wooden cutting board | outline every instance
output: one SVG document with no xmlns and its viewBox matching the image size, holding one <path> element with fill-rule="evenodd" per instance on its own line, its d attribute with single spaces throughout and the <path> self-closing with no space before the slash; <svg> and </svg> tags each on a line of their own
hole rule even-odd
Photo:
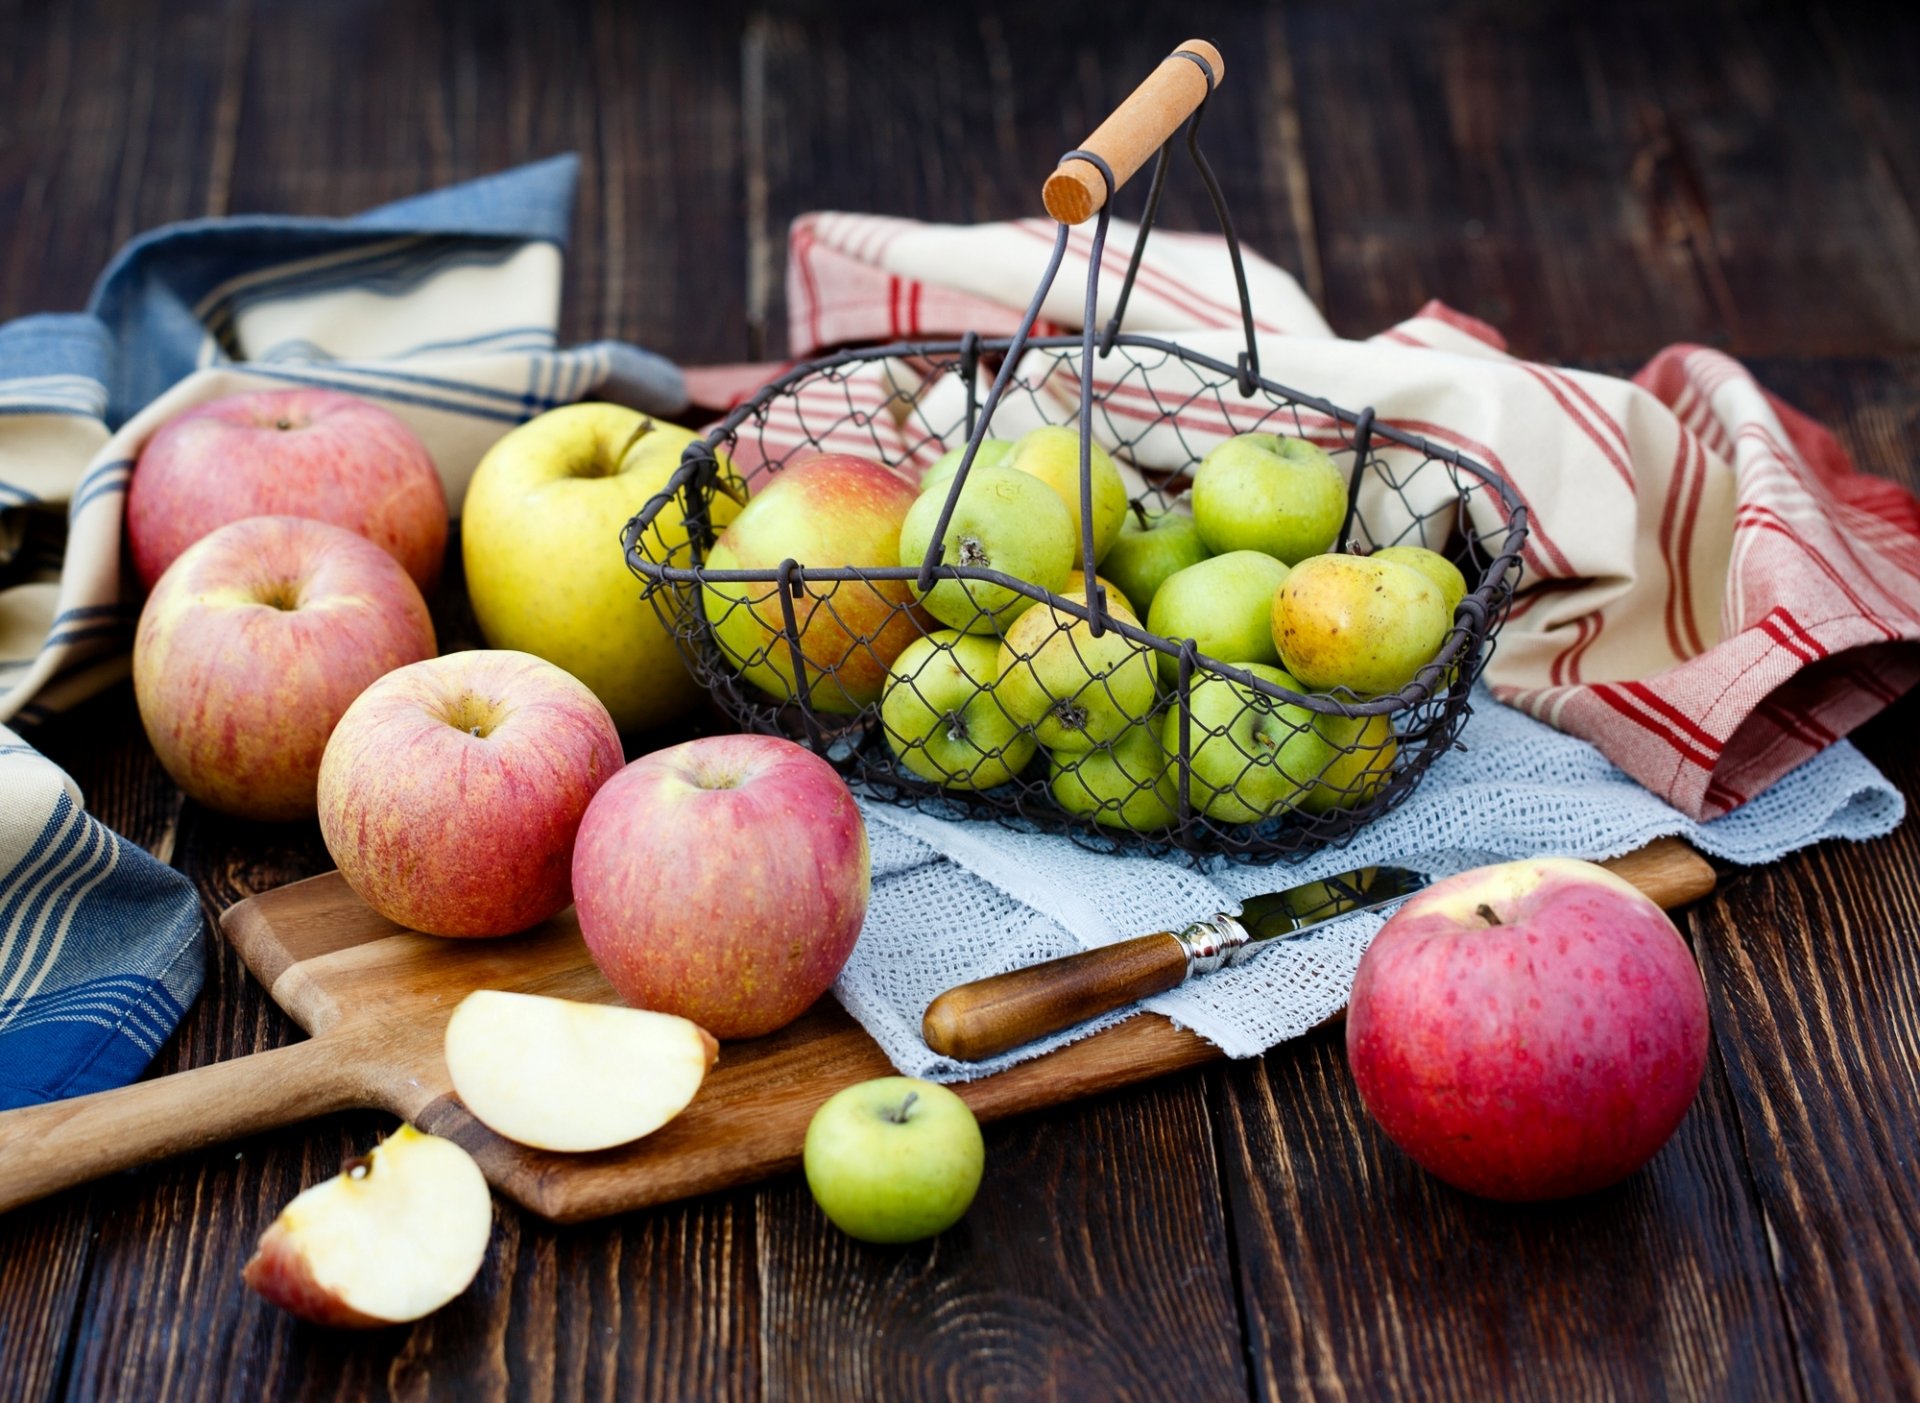
<svg viewBox="0 0 1920 1403">
<path fill-rule="evenodd" d="M 628 1148 L 583 1155 L 548 1154 L 502 1140 L 472 1118 L 452 1092 L 441 1052 L 445 1026 L 455 1006 L 473 989 L 507 989 L 606 1003 L 617 999 L 586 953 L 571 911 L 520 936 L 484 941 L 444 940 L 407 931 L 370 911 L 335 872 L 244 899 L 225 913 L 220 925 L 263 987 L 312 1036 L 305 1042 L 103 1093 L 0 1114 L 0 1211 L 109 1172 L 346 1108 L 382 1108 L 468 1148 L 497 1189 L 532 1212 L 563 1222 L 593 1218 L 758 1180 L 798 1165 L 807 1124 L 816 1108 L 840 1087 L 893 1071 L 877 1044 L 829 998 L 791 1026 L 765 1038 L 723 1045 L 719 1060 L 689 1109 L 663 1129 Z M 992 1119 L 1105 1091 L 1217 1059 L 1218 1048 L 1156 1015 L 1142 1015 L 1001 1073 L 955 1087 L 982 1119 Z M 1663 840 L 1609 864 L 1670 909 L 1708 893 L 1715 883 L 1712 868 L 1678 841 Z"/>
</svg>

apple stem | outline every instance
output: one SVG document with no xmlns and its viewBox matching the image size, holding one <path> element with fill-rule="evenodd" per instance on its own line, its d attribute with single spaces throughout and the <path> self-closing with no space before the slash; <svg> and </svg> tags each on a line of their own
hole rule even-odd
<svg viewBox="0 0 1920 1403">
<path fill-rule="evenodd" d="M 616 458 L 616 464 L 623 463 L 635 445 L 647 434 L 653 431 L 656 426 L 651 418 L 643 416 L 639 424 L 623 446 Z"/>
<path fill-rule="evenodd" d="M 910 1109 L 918 1098 L 918 1091 L 910 1091 L 899 1106 L 883 1113 L 886 1119 L 895 1124 L 903 1124 L 907 1122 Z"/>
<path fill-rule="evenodd" d="M 1137 498 L 1132 500 L 1129 504 L 1140 526 L 1144 530 L 1149 528 L 1150 522 L 1145 508 L 1142 502 Z"/>
<path fill-rule="evenodd" d="M 1485 922 L 1489 926 L 1499 926 L 1503 924 L 1492 907 L 1486 903 L 1481 903 L 1476 907 L 1476 912 Z"/>
</svg>

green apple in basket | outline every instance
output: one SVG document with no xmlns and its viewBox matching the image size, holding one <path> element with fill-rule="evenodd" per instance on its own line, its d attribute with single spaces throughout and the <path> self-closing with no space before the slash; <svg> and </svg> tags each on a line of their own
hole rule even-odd
<svg viewBox="0 0 1920 1403">
<path fill-rule="evenodd" d="M 619 548 L 622 531 L 678 470 L 682 450 L 699 436 L 619 405 L 585 402 L 552 410 L 507 433 L 487 453 L 473 474 L 462 509 L 461 535 L 466 581 L 477 622 L 490 647 L 527 652 L 555 663 L 594 691 L 622 730 L 648 729 L 671 721 L 693 705 L 700 694 L 652 603 L 646 601 Z M 686 564 L 686 539 L 680 503 L 667 503 L 640 545 L 649 558 Z M 716 495 L 710 511 L 717 527 L 731 521 L 739 507 L 727 495 Z"/>
<path fill-rule="evenodd" d="M 1035 428 L 1016 441 L 1006 465 L 1046 482 L 1062 500 L 1072 517 L 1075 558 L 1079 561 L 1081 550 L 1080 436 L 1078 428 L 1054 425 Z M 1095 562 L 1102 561 L 1116 539 L 1129 510 L 1126 485 L 1112 459 L 1098 443 L 1089 446 Z"/>
<path fill-rule="evenodd" d="M 1102 562 L 1102 573 L 1126 594 L 1137 614 L 1147 615 L 1160 587 L 1177 572 L 1207 559 L 1210 554 L 1199 534 L 1198 525 L 1188 512 L 1169 510 L 1151 514 L 1136 502 Z"/>
<path fill-rule="evenodd" d="M 943 538 L 942 564 L 995 570 L 1055 593 L 1073 566 L 1075 543 L 1073 520 L 1057 495 L 1036 477 L 1004 467 L 976 467 L 969 472 Z M 1002 632 L 1034 602 L 1028 595 L 996 582 L 956 578 L 937 578 L 921 604 L 940 621 L 964 632 L 983 634 Z M 938 487 L 921 493 L 908 512 L 899 535 L 898 564 L 917 568 L 923 561 L 945 502 L 946 492 Z"/>
<path fill-rule="evenodd" d="M 1021 771 L 1032 758 L 1037 746 L 1031 733 L 1010 717 L 995 694 L 999 647 L 995 638 L 942 630 L 908 645 L 895 661 L 880 706 L 885 739 L 902 765 L 916 776 L 956 789 L 979 791 L 1005 782 Z"/>
<path fill-rule="evenodd" d="M 1449 619 L 1469 591 L 1466 579 L 1457 566 L 1445 556 L 1423 547 L 1396 545 L 1373 550 L 1370 558 L 1391 561 L 1407 566 L 1426 576 L 1441 592 L 1443 605 Z"/>
<path fill-rule="evenodd" d="M 1175 643 L 1192 638 L 1201 654 L 1226 662 L 1276 664 L 1279 660 L 1272 629 L 1273 598 L 1289 576 L 1289 567 L 1272 557 L 1255 551 L 1235 551 L 1201 561 L 1170 576 L 1156 592 L 1148 618 L 1149 631 Z M 1163 653 L 1157 656 L 1162 679 L 1171 686 L 1178 680 L 1179 658 Z"/>
<path fill-rule="evenodd" d="M 831 453 L 799 458 L 771 476 L 709 551 L 705 564 L 712 570 L 775 571 L 787 558 L 814 569 L 892 566 L 901 526 L 916 498 L 915 490 L 883 464 L 853 454 Z M 803 581 L 802 595 L 791 600 L 810 702 L 820 711 L 851 715 L 879 700 L 893 660 L 924 632 L 910 580 Z M 779 584 L 709 581 L 703 585 L 703 606 L 717 646 L 748 681 L 781 701 L 797 699 L 800 688 L 784 623 L 785 609 Z"/>
<path fill-rule="evenodd" d="M 1152 719 L 1129 728 L 1109 742 L 1084 752 L 1056 751 L 1049 757 L 1050 794 L 1069 813 L 1089 817 L 1102 824 L 1145 834 L 1163 829 L 1176 821 L 1178 798 L 1177 776 L 1163 744 L 1160 725 Z"/>
<path fill-rule="evenodd" d="M 920 487 L 923 492 L 949 482 L 957 471 L 964 456 L 966 445 L 964 441 L 957 446 L 947 451 L 930 466 L 921 478 Z M 983 440 L 975 458 L 975 467 L 1006 466 L 1014 447 L 1013 441 L 989 438 Z"/>
<path fill-rule="evenodd" d="M 1344 717 L 1334 714 L 1319 714 L 1315 724 L 1334 752 L 1312 790 L 1300 800 L 1300 809 L 1315 814 L 1360 807 L 1372 800 L 1390 779 L 1397 752 L 1397 739 L 1390 716 Z"/>
<path fill-rule="evenodd" d="M 1357 695 L 1379 695 L 1403 688 L 1429 663 L 1446 639 L 1451 621 L 1440 589 L 1422 572 L 1390 559 L 1329 554 L 1302 561 L 1282 585 L 1272 601 L 1272 633 L 1284 665 L 1311 689 L 1346 688 Z"/>
<path fill-rule="evenodd" d="M 1091 621 L 1046 604 L 1027 610 L 1008 631 L 999 651 L 996 698 L 1015 721 L 1032 729 L 1039 742 L 1051 750 L 1084 750 L 1111 740 L 1152 712 L 1157 694 L 1151 649 L 1107 627 L 1095 638 Z M 1130 612 L 1116 602 L 1112 614 L 1138 626 Z M 1086 607 L 1085 593 L 1062 594 L 1061 599 Z"/>
<path fill-rule="evenodd" d="M 1227 823 L 1252 822 L 1279 814 L 1303 802 L 1313 791 L 1336 753 L 1308 707 L 1276 700 L 1228 677 L 1199 673 L 1191 690 L 1190 797 L 1194 806 L 1210 818 Z M 1243 666 L 1247 673 L 1295 693 L 1307 691 L 1296 678 L 1277 668 L 1256 664 Z M 1180 709 L 1177 701 L 1165 719 L 1162 742 L 1170 756 L 1179 754 Z"/>
<path fill-rule="evenodd" d="M 1191 498 L 1195 518 L 1203 541 L 1216 554 L 1242 550 L 1260 551 L 1291 565 L 1332 548 L 1346 515 L 1348 481 L 1326 451 L 1304 440 L 1250 432 L 1217 445 L 1195 469 Z"/>
</svg>

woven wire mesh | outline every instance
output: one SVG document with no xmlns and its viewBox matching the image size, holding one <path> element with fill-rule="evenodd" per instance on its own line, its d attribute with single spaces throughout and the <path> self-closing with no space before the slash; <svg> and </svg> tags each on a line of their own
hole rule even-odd
<svg viewBox="0 0 1920 1403">
<path fill-rule="evenodd" d="M 1043 588 L 960 554 L 930 571 L 935 593 L 921 597 L 922 564 L 877 541 L 867 561 L 737 560 L 715 541 L 737 508 L 740 472 L 757 492 L 824 453 L 858 453 L 916 484 L 928 464 L 977 428 L 977 375 L 1005 356 L 1012 342 L 903 343 L 824 358 L 777 380 L 688 450 L 679 473 L 627 529 L 627 559 L 697 678 L 741 727 L 807 743 L 866 793 L 898 803 L 1059 831 L 1096 850 L 1277 859 L 1339 844 L 1405 799 L 1430 763 L 1456 739 L 1518 578 L 1526 510 L 1501 476 L 1467 456 L 1166 341 L 1123 333 L 1093 362 L 1092 436 L 1145 484 L 1137 505 L 1147 514 L 1172 508 L 1208 449 L 1232 434 L 1259 433 L 1310 440 L 1325 448 L 1350 483 L 1346 519 L 1329 549 L 1361 555 L 1392 545 L 1420 545 L 1452 560 L 1469 586 L 1433 659 L 1405 686 L 1383 695 L 1304 690 L 1284 677 L 1151 633 L 1114 589 L 1091 599 L 1075 574 Z M 995 423 L 1080 426 L 1082 337 L 1029 339 L 1006 374 Z"/>
</svg>

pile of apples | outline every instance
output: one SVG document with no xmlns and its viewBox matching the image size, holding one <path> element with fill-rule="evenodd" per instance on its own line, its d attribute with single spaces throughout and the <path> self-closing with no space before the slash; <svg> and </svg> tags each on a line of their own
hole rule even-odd
<svg viewBox="0 0 1920 1403">
<path fill-rule="evenodd" d="M 149 594 L 135 636 L 134 680 L 142 722 L 166 771 L 198 802 L 254 822 L 314 819 L 341 874 L 372 910 L 419 933 L 459 939 L 511 936 L 575 906 L 586 948 L 628 1008 L 477 990 L 450 1017 L 444 1057 L 456 1095 L 495 1134 L 553 1153 L 604 1151 L 654 1132 L 692 1103 L 725 1038 L 758 1037 L 799 1017 L 836 979 L 860 931 L 872 884 L 865 828 L 845 783 L 816 755 L 777 737 L 717 735 L 626 761 L 621 736 L 675 719 L 699 696 L 671 640 L 624 565 L 621 530 L 667 483 L 693 433 L 606 403 L 556 409 L 505 434 L 478 466 L 466 493 L 461 540 L 470 601 L 490 647 L 441 655 L 425 597 L 441 576 L 449 534 L 446 492 L 427 448 L 395 415 L 355 396 L 302 388 L 235 395 L 188 410 L 153 435 L 135 467 L 126 519 L 131 560 Z M 272 1302 L 323 1324 L 375 1326 L 418 1318 L 460 1294 L 480 1270 L 492 1228 L 491 1198 L 480 1170 L 460 1146 L 406 1127 L 290 1203 L 263 1237 L 245 1279 Z M 888 1083 L 823 1108 L 808 1150 L 823 1208 L 854 1233 L 882 1237 L 938 1232 L 964 1212 L 980 1177 L 979 1132 L 959 1098 L 924 1083 Z M 644 544 L 664 556 L 686 543 L 683 528 L 662 522 Z M 876 1160 L 874 1135 L 906 1142 Z"/>
<path fill-rule="evenodd" d="M 941 528 L 964 449 L 951 450 L 930 467 L 917 490 L 880 463 L 849 454 L 821 454 L 790 463 L 731 518 L 706 560 L 715 571 L 774 570 L 788 559 L 817 566 L 918 568 L 935 542 L 941 563 L 997 570 L 1091 614 L 1083 541 L 1089 535 L 1108 615 L 1292 693 L 1334 692 L 1356 700 L 1397 692 L 1416 679 L 1444 645 L 1468 584 L 1451 560 L 1420 546 L 1393 545 L 1364 556 L 1332 553 L 1347 510 L 1348 483 L 1328 453 L 1307 441 L 1247 433 L 1221 443 L 1197 466 L 1188 498 L 1153 516 L 1129 500 L 1124 478 L 1106 451 L 1090 446 L 1091 523 L 1083 521 L 1078 430 L 1047 425 L 1013 441 L 984 439 Z M 1121 829 L 1152 833 L 1176 822 L 1181 727 L 1190 735 L 1190 800 L 1202 815 L 1228 825 L 1364 805 L 1391 776 L 1398 744 L 1390 716 L 1346 717 L 1275 699 L 1233 678 L 1200 671 L 1184 704 L 1176 695 L 1179 658 L 1003 583 L 938 577 L 923 594 L 912 579 L 864 578 L 833 583 L 805 579 L 801 593 L 716 579 L 704 584 L 704 609 L 719 650 L 747 680 L 782 703 L 804 698 L 819 713 L 877 714 L 887 743 L 903 769 L 950 790 L 987 790 L 1022 777 L 1042 752 L 1049 794 L 1064 811 Z"/>
</svg>

